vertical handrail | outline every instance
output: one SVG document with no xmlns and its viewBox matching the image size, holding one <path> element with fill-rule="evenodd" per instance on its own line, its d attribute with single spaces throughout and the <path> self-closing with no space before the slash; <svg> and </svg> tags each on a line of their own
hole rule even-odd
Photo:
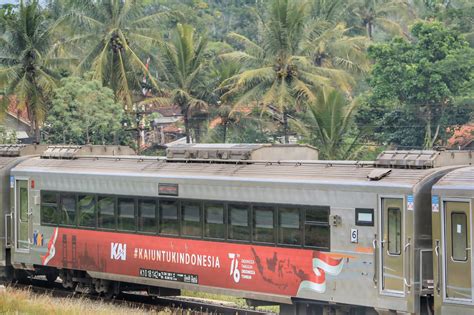
<svg viewBox="0 0 474 315">
<path fill-rule="evenodd" d="M 373 281 L 375 286 L 379 285 L 378 284 L 378 263 L 377 258 L 378 260 L 377 249 L 377 234 L 375 234 L 374 237 L 372 244 L 373 245 L 374 253 L 373 255 L 374 259 L 373 266 L 374 264 L 374 270 Z"/>
<path fill-rule="evenodd" d="M 408 242 L 406 243 L 404 247 L 405 257 L 405 267 L 407 267 L 406 270 L 407 271 L 405 276 L 404 277 L 404 283 L 407 288 L 408 288 L 408 292 L 410 292 L 411 286 L 411 267 L 410 269 L 411 263 L 411 252 L 409 249 L 407 252 L 407 249 L 411 247 L 411 238 L 408 238 Z M 407 265 L 408 262 L 408 267 Z"/>
<path fill-rule="evenodd" d="M 437 275 L 436 290 L 438 295 L 440 295 L 440 291 L 441 273 L 441 256 L 439 251 L 440 247 L 440 242 L 441 241 L 437 240 L 435 242 L 435 253 L 437 257 Z"/>
</svg>

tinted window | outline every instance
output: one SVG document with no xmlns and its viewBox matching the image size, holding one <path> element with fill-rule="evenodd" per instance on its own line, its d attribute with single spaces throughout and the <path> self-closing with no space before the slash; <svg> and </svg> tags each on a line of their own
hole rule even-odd
<svg viewBox="0 0 474 315">
<path fill-rule="evenodd" d="M 301 245 L 301 240 L 300 217 L 300 208 L 284 208 L 279 208 L 279 243 L 283 244 L 296 245 Z"/>
<path fill-rule="evenodd" d="M 451 221 L 452 227 L 451 225 L 452 241 L 452 256 L 453 260 L 460 261 L 467 261 L 467 247 L 468 242 L 467 223 L 467 218 L 465 213 L 451 213 Z"/>
<path fill-rule="evenodd" d="M 202 232 L 201 213 L 201 208 L 199 202 L 181 202 L 182 214 L 182 229 L 181 231 L 182 235 L 191 236 L 201 236 Z"/>
<path fill-rule="evenodd" d="M 274 237 L 274 208 L 270 207 L 262 206 L 253 206 L 254 223 L 254 227 L 253 231 L 254 235 L 254 241 L 261 242 L 266 242 L 271 243 L 275 242 Z"/>
<path fill-rule="evenodd" d="M 41 223 L 44 224 L 57 224 L 58 222 L 57 217 L 58 217 L 57 213 L 58 213 L 57 209 L 58 195 L 57 193 L 47 192 L 42 192 L 41 197 Z"/>
<path fill-rule="evenodd" d="M 118 204 L 117 208 L 118 212 L 118 229 L 126 231 L 135 231 L 136 222 L 135 221 L 135 203 L 134 199 L 128 198 L 118 198 Z"/>
<path fill-rule="evenodd" d="M 156 202 L 153 200 L 139 200 L 138 203 L 139 229 L 140 231 L 147 232 L 155 233 L 157 230 L 156 206 Z"/>
<path fill-rule="evenodd" d="M 397 255 L 401 254 L 401 212 L 399 208 L 388 208 L 388 248 L 389 254 L 393 255 Z"/>
<path fill-rule="evenodd" d="M 244 205 L 228 205 L 229 213 L 229 224 L 230 222 L 229 231 L 229 239 L 240 240 L 250 240 L 249 221 L 248 215 L 249 211 L 248 206 Z"/>
<path fill-rule="evenodd" d="M 95 197 L 92 195 L 79 195 L 78 198 L 79 223 L 80 226 L 89 227 L 96 227 L 96 206 Z"/>
<path fill-rule="evenodd" d="M 60 220 L 60 224 L 65 225 L 76 225 L 76 200 L 75 195 L 71 194 L 61 194 L 61 203 Z"/>
<path fill-rule="evenodd" d="M 225 239 L 225 232 L 224 209 L 224 204 L 205 204 L 205 237 L 214 238 L 218 238 Z"/>
<path fill-rule="evenodd" d="M 111 229 L 115 229 L 115 198 L 113 197 L 98 197 L 98 217 L 99 227 L 102 228 Z"/>
<path fill-rule="evenodd" d="M 171 200 L 160 200 L 159 204 L 161 220 L 160 223 L 160 233 L 174 235 L 179 235 L 178 208 L 178 202 Z"/>
<path fill-rule="evenodd" d="M 322 249 L 329 249 L 330 243 L 329 209 L 329 207 L 313 207 L 305 209 L 305 237 L 304 246 L 315 247 Z"/>
</svg>

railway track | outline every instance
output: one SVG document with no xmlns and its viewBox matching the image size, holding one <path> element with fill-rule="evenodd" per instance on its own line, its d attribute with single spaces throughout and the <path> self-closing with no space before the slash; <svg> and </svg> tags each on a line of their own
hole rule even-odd
<svg viewBox="0 0 474 315">
<path fill-rule="evenodd" d="M 63 288 L 59 281 L 52 284 L 45 280 L 34 278 L 28 283 L 14 283 L 8 282 L 2 283 L 8 287 L 30 290 L 36 294 L 47 294 L 54 297 L 63 298 L 85 298 L 97 301 L 153 311 L 158 311 L 167 309 L 171 309 L 172 314 L 184 314 L 188 315 L 207 314 L 240 315 L 269 315 L 276 314 L 271 312 L 240 308 L 223 304 L 218 301 L 214 303 L 204 302 L 195 299 L 183 297 L 160 297 L 134 293 L 121 293 L 119 297 L 109 298 L 94 294 L 86 294 L 77 292 Z"/>
</svg>

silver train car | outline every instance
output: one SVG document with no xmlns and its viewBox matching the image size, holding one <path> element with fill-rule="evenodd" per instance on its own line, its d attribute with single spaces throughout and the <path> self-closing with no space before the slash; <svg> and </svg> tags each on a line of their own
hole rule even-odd
<svg viewBox="0 0 474 315">
<path fill-rule="evenodd" d="M 453 314 L 465 315 L 474 313 L 474 270 L 472 246 L 473 242 L 473 232 L 474 174 L 474 167 L 469 167 L 456 170 L 446 175 L 433 186 L 432 201 L 433 243 L 435 255 L 434 259 L 435 305 L 436 314 Z"/>
<path fill-rule="evenodd" d="M 304 314 L 340 312 L 354 314 L 431 314 L 434 294 L 431 190 L 440 178 L 472 160 L 466 152 L 386 152 L 375 162 L 221 160 L 216 158 L 233 155 L 217 149 L 205 153 L 184 151 L 183 156 L 175 152 L 172 158 L 75 156 L 71 159 L 30 158 L 11 169 L 10 192 L 14 197 L 11 229 L 6 232 L 12 246 L 7 246 L 14 269 L 59 273 L 64 286 L 101 293 L 117 292 L 124 288 L 144 288 L 156 294 L 177 294 L 183 289 L 240 296 L 257 305 L 274 303 L 281 305 L 282 313 Z"/>
</svg>

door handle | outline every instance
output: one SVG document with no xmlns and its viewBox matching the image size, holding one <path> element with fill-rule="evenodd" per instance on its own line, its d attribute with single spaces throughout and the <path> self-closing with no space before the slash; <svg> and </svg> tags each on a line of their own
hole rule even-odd
<svg viewBox="0 0 474 315">
<path fill-rule="evenodd" d="M 377 236 L 375 233 L 374 237 L 374 241 L 373 239 L 372 243 L 374 251 L 373 258 L 374 256 L 373 266 L 374 264 L 374 270 L 373 281 L 375 286 L 377 286 L 378 282 L 378 266 L 377 261 L 378 263 L 377 257 L 378 259 L 377 250 Z"/>
<path fill-rule="evenodd" d="M 404 282 L 405 286 L 409 289 L 407 290 L 410 291 L 411 285 L 410 281 L 409 283 L 411 276 L 410 268 L 411 258 L 410 251 L 407 251 L 407 249 L 411 247 L 411 240 L 412 239 L 408 238 L 408 242 L 405 244 L 404 249 L 405 255 L 407 257 L 404 257 L 406 270 L 407 275 L 404 276 Z M 407 264 L 408 262 L 408 266 Z"/>
<path fill-rule="evenodd" d="M 438 240 L 436 240 L 435 253 L 437 257 L 437 277 L 436 290 L 438 295 L 440 294 L 440 290 L 441 274 L 441 259 L 439 250 L 440 248 L 440 241 Z"/>
</svg>

